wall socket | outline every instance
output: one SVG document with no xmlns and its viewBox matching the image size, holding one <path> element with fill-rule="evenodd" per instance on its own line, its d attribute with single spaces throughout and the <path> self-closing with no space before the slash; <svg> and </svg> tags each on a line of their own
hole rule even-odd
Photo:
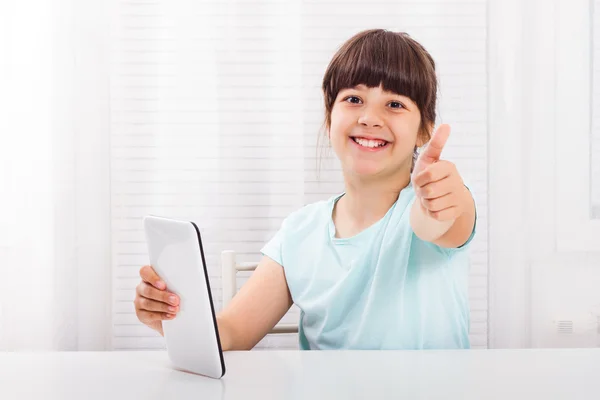
<svg viewBox="0 0 600 400">
<path fill-rule="evenodd" d="M 600 315 L 592 311 L 587 313 L 568 313 L 558 316 L 553 320 L 554 326 L 554 334 L 553 345 L 556 347 L 600 347 Z"/>
</svg>

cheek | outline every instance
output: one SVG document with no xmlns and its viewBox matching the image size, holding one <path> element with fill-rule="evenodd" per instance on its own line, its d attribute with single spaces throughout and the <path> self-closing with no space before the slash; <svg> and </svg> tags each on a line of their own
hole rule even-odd
<svg viewBox="0 0 600 400">
<path fill-rule="evenodd" d="M 346 136 L 337 128 L 332 125 L 330 132 L 330 145 L 335 154 L 339 157 L 346 151 L 344 150 L 346 145 L 344 141 Z"/>
<path fill-rule="evenodd" d="M 404 123 L 402 124 L 395 124 L 393 132 L 395 140 L 394 146 L 392 151 L 395 162 L 403 164 L 412 160 L 418 133 L 418 126 L 416 127 L 409 123 Z"/>
<path fill-rule="evenodd" d="M 415 124 L 414 121 L 407 120 L 398 122 L 394 125 L 393 130 L 397 146 L 402 149 L 410 149 L 411 153 L 413 151 L 414 147 L 417 143 L 417 139 L 419 130 L 419 123 Z"/>
<path fill-rule="evenodd" d="M 334 146 L 338 143 L 342 143 L 346 139 L 348 130 L 352 128 L 352 121 L 350 116 L 342 112 L 337 111 L 334 109 L 331 115 L 331 124 L 329 132 L 329 136 L 332 144 Z"/>
</svg>

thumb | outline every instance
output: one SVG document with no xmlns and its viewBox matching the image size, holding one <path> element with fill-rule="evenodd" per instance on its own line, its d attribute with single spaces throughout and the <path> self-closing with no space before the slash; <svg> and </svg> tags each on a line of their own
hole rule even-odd
<svg viewBox="0 0 600 400">
<path fill-rule="evenodd" d="M 144 282 L 150 284 L 160 290 L 166 289 L 166 285 L 156 273 L 150 265 L 146 265 L 141 268 L 140 272 L 140 276 Z"/>
<path fill-rule="evenodd" d="M 450 126 L 447 124 L 441 124 L 438 128 L 434 133 L 428 144 L 425 149 L 421 155 L 425 160 L 423 161 L 432 162 L 437 161 L 440 159 L 442 151 L 445 145 L 450 134 Z"/>
</svg>

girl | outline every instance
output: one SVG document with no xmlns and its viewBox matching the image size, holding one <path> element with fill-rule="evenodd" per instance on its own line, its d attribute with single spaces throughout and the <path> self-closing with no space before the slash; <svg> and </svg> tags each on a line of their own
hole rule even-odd
<svg viewBox="0 0 600 400">
<path fill-rule="evenodd" d="M 304 206 L 285 218 L 278 232 L 262 249 L 263 258 L 256 270 L 217 319 L 223 351 L 252 349 L 279 321 L 294 303 L 300 308 L 299 337 L 300 349 L 430 349 L 469 348 L 468 245 L 474 236 L 476 216 L 474 200 L 453 163 L 439 158 L 451 129 L 443 124 L 433 133 L 436 105 L 437 83 L 434 61 L 425 49 L 406 34 L 380 30 L 368 30 L 353 36 L 335 54 L 325 73 L 322 86 L 324 96 L 326 136 L 342 166 L 345 191 L 328 199 Z M 176 317 L 179 299 L 171 293 L 149 265 L 140 270 L 142 281 L 136 289 L 136 314 L 141 321 L 162 334 L 162 320 Z M 417 157 L 416 149 L 426 144 L 425 150 Z"/>
</svg>

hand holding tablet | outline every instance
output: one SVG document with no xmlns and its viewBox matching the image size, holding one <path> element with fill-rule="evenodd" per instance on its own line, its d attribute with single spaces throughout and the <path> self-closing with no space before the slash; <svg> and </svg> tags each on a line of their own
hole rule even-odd
<svg viewBox="0 0 600 400">
<path fill-rule="evenodd" d="M 225 373 L 225 368 L 212 297 L 199 229 L 193 222 L 177 220 L 147 215 L 144 219 L 144 227 L 151 267 L 144 267 L 141 272 L 144 282 L 138 286 L 136 298 L 136 312 L 141 321 L 156 330 L 163 333 L 169 357 L 174 366 L 182 370 L 220 379 Z M 171 300 L 173 293 L 176 298 Z"/>
</svg>

